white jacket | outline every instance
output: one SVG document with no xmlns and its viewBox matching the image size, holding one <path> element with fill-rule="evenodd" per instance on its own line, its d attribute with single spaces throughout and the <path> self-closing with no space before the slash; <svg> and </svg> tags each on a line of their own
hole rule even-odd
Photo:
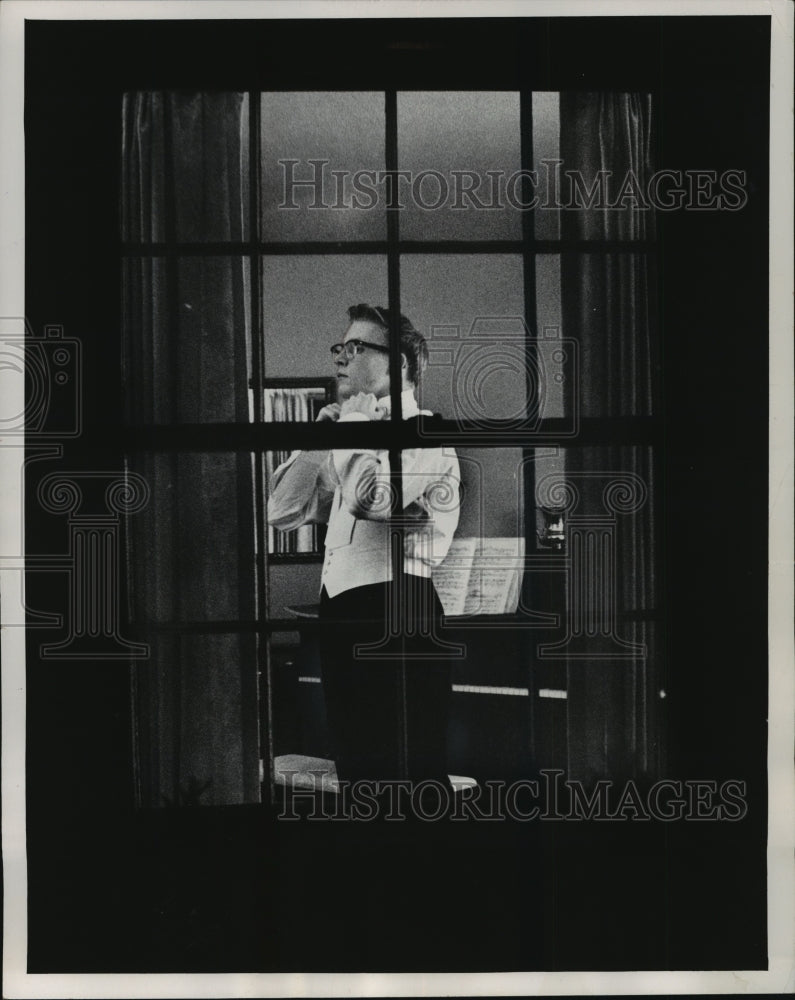
<svg viewBox="0 0 795 1000">
<path fill-rule="evenodd" d="M 387 450 L 355 448 L 320 452 L 296 452 L 275 471 L 268 511 L 269 525 L 285 531 L 310 522 L 328 522 L 321 584 L 332 598 L 351 588 L 392 580 L 390 533 L 390 470 Z M 460 470 L 455 450 L 436 447 L 403 450 L 401 454 L 403 498 L 398 515 L 391 520 L 404 526 L 404 572 L 427 578 L 446 555 L 458 523 L 460 503 Z M 401 401 L 404 419 L 420 413 L 412 389 L 404 390 Z M 369 419 L 363 414 L 355 413 L 340 417 L 341 423 Z M 377 401 L 380 408 L 389 412 L 389 396 Z"/>
</svg>

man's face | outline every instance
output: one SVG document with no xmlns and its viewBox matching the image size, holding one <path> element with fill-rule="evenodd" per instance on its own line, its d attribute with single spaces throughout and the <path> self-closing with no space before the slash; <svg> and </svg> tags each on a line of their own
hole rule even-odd
<svg viewBox="0 0 795 1000">
<path fill-rule="evenodd" d="M 354 358 L 348 358 L 344 351 L 334 361 L 337 370 L 338 398 L 343 400 L 360 392 L 374 394 L 377 398 L 388 395 L 390 386 L 388 353 L 365 347 Z M 354 320 L 343 337 L 344 344 L 353 339 L 382 346 L 388 348 L 388 331 L 376 324 L 366 320 Z"/>
</svg>

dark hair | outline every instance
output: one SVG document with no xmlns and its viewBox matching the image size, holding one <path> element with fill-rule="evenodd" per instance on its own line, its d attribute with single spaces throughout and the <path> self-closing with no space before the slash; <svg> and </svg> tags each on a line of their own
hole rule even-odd
<svg viewBox="0 0 795 1000">
<path fill-rule="evenodd" d="M 413 325 L 405 315 L 400 314 L 399 320 L 400 340 L 400 349 L 407 359 L 408 377 L 412 384 L 417 385 L 421 374 L 428 362 L 428 349 L 425 337 Z M 347 308 L 350 321 L 361 320 L 372 322 L 389 332 L 391 325 L 391 314 L 389 308 L 370 306 L 364 302 Z"/>
</svg>

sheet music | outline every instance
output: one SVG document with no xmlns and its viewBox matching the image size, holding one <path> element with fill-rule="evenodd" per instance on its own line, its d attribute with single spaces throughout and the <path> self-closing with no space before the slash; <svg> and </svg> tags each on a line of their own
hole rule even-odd
<svg viewBox="0 0 795 1000">
<path fill-rule="evenodd" d="M 455 538 L 445 561 L 434 571 L 433 579 L 446 615 L 473 615 L 514 613 L 518 605 L 519 587 L 524 561 L 524 539 L 516 537 L 490 538 L 473 538 Z"/>
</svg>

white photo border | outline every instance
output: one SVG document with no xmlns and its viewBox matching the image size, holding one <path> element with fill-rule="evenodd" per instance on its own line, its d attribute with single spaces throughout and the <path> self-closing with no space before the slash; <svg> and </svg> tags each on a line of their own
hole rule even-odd
<svg viewBox="0 0 795 1000">
<path fill-rule="evenodd" d="M 23 101 L 25 20 L 138 20 L 393 17 L 664 16 L 771 15 L 770 361 L 769 734 L 768 971 L 550 972 L 467 974 L 152 974 L 39 975 L 26 973 L 25 708 L 25 629 L 2 629 L 2 787 L 4 904 L 3 995 L 7 997 L 130 997 L 523 995 L 783 993 L 795 988 L 795 861 L 792 854 L 795 825 L 795 775 L 792 762 L 795 728 L 795 654 L 793 644 L 793 269 L 792 112 L 793 4 L 784 0 L 704 0 L 697 2 L 614 0 L 595 4 L 589 0 L 532 0 L 508 2 L 346 2 L 243 0 L 56 0 L 4 0 L 0 7 L 0 118 L 4 140 L 0 152 L 0 317 L 24 317 L 24 150 Z M 22 503 L 19 449 L 0 439 L 0 557 L 21 552 Z M 0 560 L 0 582 L 4 614 L 23 614 L 18 575 Z M 12 380 L 4 375 L 3 388 L 11 405 L 23 409 L 23 378 Z"/>
</svg>

